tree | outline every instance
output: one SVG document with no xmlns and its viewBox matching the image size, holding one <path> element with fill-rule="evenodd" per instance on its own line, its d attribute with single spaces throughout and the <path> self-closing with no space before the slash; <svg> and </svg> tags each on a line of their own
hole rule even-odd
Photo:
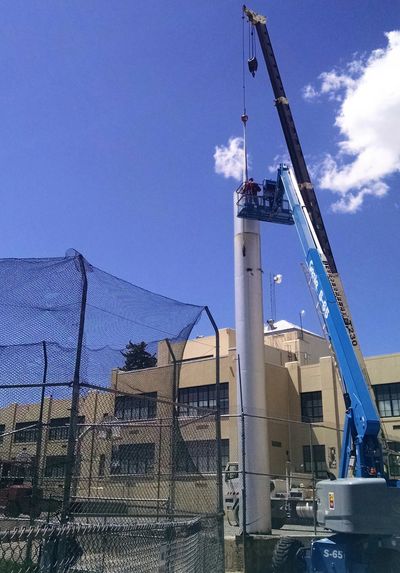
<svg viewBox="0 0 400 573">
<path fill-rule="evenodd" d="M 131 341 L 125 346 L 126 350 L 121 352 L 125 359 L 125 364 L 120 370 L 127 371 L 138 370 L 153 367 L 157 365 L 157 358 L 155 354 L 151 354 L 146 350 L 147 344 L 143 341 L 139 343 L 133 343 Z"/>
</svg>

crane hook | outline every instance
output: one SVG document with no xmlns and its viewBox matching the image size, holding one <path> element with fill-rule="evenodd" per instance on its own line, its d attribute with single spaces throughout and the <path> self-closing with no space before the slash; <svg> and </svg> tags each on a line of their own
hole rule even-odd
<svg viewBox="0 0 400 573">
<path fill-rule="evenodd" d="M 254 56 L 248 59 L 248 66 L 249 70 L 253 77 L 255 77 L 255 74 L 258 68 L 258 62 L 256 56 Z"/>
</svg>

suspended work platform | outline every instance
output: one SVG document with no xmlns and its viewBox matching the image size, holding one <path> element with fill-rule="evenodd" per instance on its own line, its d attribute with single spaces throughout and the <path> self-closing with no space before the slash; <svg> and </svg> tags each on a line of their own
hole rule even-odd
<svg viewBox="0 0 400 573">
<path fill-rule="evenodd" d="M 261 221 L 292 225 L 294 221 L 288 200 L 284 196 L 284 190 L 282 184 L 275 181 L 265 179 L 261 186 L 251 179 L 239 187 L 237 191 L 237 213 L 238 217 L 249 219 L 253 219 Z"/>
</svg>

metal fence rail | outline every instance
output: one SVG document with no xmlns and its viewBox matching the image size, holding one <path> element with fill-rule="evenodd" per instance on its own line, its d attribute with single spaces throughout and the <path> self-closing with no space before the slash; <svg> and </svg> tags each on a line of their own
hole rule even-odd
<svg viewBox="0 0 400 573">
<path fill-rule="evenodd" d="M 318 481 L 332 476 L 337 472 L 340 456 L 343 431 L 335 425 L 323 422 L 284 418 L 268 415 L 260 408 L 256 413 L 243 413 L 239 415 L 230 415 L 231 419 L 236 418 L 241 430 L 239 448 L 241 455 L 238 460 L 234 460 L 224 473 L 225 507 L 228 522 L 232 533 L 246 533 L 248 518 L 246 503 L 249 493 L 248 482 L 249 478 L 262 481 L 267 477 L 270 483 L 271 519 L 272 529 L 281 529 L 285 531 L 299 526 L 316 534 L 317 528 L 316 501 L 316 485 Z M 246 430 L 250 424 L 264 419 L 267 423 L 270 445 L 269 455 L 273 469 L 268 473 L 253 472 L 252 459 L 246 453 Z"/>
</svg>

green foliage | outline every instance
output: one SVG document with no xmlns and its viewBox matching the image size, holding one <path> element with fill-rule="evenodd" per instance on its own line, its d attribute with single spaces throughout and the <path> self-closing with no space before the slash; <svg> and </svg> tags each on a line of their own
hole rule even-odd
<svg viewBox="0 0 400 573">
<path fill-rule="evenodd" d="M 133 343 L 130 341 L 126 346 L 126 350 L 121 352 L 125 359 L 125 364 L 120 370 L 127 371 L 138 370 L 153 367 L 157 365 L 157 358 L 155 354 L 151 354 L 146 350 L 147 344 L 143 341 L 139 343 Z"/>
</svg>

